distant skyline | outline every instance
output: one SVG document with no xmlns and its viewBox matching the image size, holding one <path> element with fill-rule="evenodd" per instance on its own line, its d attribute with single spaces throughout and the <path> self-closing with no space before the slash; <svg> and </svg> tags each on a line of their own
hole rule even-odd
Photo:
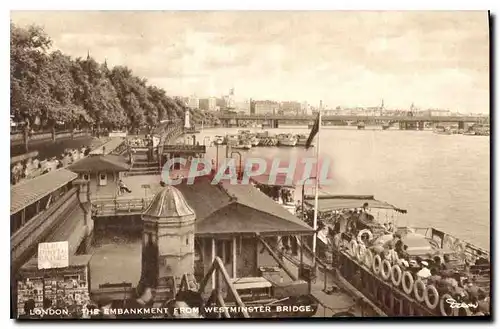
<svg viewBox="0 0 500 329">
<path fill-rule="evenodd" d="M 172 96 L 188 96 L 194 94 L 201 98 L 226 94 L 234 87 L 236 100 L 248 99 L 308 102 L 317 107 L 320 100 L 331 107 L 378 106 L 383 98 L 386 107 L 408 109 L 413 102 L 419 108 L 443 108 L 466 113 L 489 113 L 489 25 L 487 11 L 425 12 L 341 12 L 337 11 L 209 12 L 148 12 L 60 11 L 14 12 L 10 13 L 12 22 L 21 26 L 32 24 L 41 25 L 53 41 L 53 48 L 75 57 L 86 57 L 88 50 L 93 58 L 102 63 L 106 59 L 109 65 L 126 65 L 150 84 L 163 88 Z"/>
</svg>

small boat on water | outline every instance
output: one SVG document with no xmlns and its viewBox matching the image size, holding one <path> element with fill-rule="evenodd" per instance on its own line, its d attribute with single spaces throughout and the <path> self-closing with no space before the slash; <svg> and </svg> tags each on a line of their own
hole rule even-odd
<svg viewBox="0 0 500 329">
<path fill-rule="evenodd" d="M 382 128 L 384 130 L 386 130 L 390 128 L 390 124 L 388 123 L 383 123 Z"/>
<path fill-rule="evenodd" d="M 253 133 L 249 130 L 240 130 L 239 132 L 239 136 L 242 138 L 247 139 L 249 140 L 252 146 L 258 146 L 260 141 L 260 140 L 257 136 L 257 134 Z"/>
<path fill-rule="evenodd" d="M 317 257 L 325 264 L 331 264 L 335 268 L 340 279 L 350 283 L 357 291 L 368 299 L 388 316 L 474 316 L 490 314 L 490 253 L 486 250 L 432 227 L 416 228 L 408 226 L 398 226 L 393 214 L 405 214 L 406 210 L 401 209 L 382 201 L 376 200 L 373 196 L 345 195 L 338 196 L 326 195 L 319 197 L 318 210 L 318 222 Z M 314 196 L 306 196 L 304 209 L 299 212 L 305 222 L 311 222 L 314 210 Z M 452 305 L 473 305 L 470 307 L 457 308 Z"/>
<path fill-rule="evenodd" d="M 228 134 L 230 135 L 226 135 L 224 139 L 224 144 L 229 145 L 234 145 L 239 143 L 239 136 L 234 134 Z"/>
<path fill-rule="evenodd" d="M 248 141 L 239 140 L 238 144 L 231 145 L 232 148 L 235 149 L 241 149 L 248 150 L 252 148 L 252 144 Z"/>
<path fill-rule="evenodd" d="M 451 132 L 450 128 L 441 126 L 437 126 L 434 130 L 433 132 L 436 134 L 445 135 L 450 135 L 452 134 L 452 130 Z"/>
<path fill-rule="evenodd" d="M 362 122 L 358 122 L 357 125 L 357 129 L 365 129 L 365 123 L 361 121 Z"/>
<path fill-rule="evenodd" d="M 247 150 L 252 148 L 252 145 L 249 139 L 238 135 L 227 135 L 226 138 L 226 144 L 232 148 L 235 149 L 242 149 Z"/>
<path fill-rule="evenodd" d="M 297 142 L 297 137 L 292 134 L 279 134 L 278 137 L 278 145 L 281 146 L 296 146 Z"/>
<path fill-rule="evenodd" d="M 224 143 L 224 136 L 220 136 L 218 135 L 216 136 L 215 136 L 214 140 L 214 144 L 217 145 L 223 145 Z"/>
<path fill-rule="evenodd" d="M 305 146 L 307 142 L 308 138 L 308 136 L 303 134 L 298 134 L 297 136 L 296 134 L 297 141 L 296 145 L 299 146 Z"/>
</svg>

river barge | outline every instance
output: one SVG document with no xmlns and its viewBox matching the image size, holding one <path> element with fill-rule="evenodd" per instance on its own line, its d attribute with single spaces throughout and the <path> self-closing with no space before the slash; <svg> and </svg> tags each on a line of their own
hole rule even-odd
<svg viewBox="0 0 500 329">
<path fill-rule="evenodd" d="M 339 275 L 352 284 L 355 288 L 389 316 L 481 316 L 490 314 L 490 256 L 488 251 L 453 236 L 435 228 L 415 228 L 407 226 L 398 226 L 393 214 L 405 214 L 406 210 L 400 209 L 385 202 L 379 201 L 372 196 L 320 196 L 318 209 L 321 228 L 326 232 L 327 239 L 318 239 L 318 256 L 338 269 Z M 401 241 L 400 245 L 407 246 L 405 253 L 394 258 L 388 256 L 391 249 L 398 244 L 397 240 Z M 423 279 L 417 275 L 423 261 L 427 262 L 432 274 L 430 277 Z M 307 217 L 314 203 L 313 197 L 305 196 L 306 211 L 302 214 Z M 373 213 L 386 213 L 376 218 Z"/>
</svg>

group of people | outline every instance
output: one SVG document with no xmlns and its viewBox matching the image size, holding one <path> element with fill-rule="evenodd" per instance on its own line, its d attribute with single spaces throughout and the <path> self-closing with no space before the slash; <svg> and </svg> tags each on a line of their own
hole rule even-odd
<svg viewBox="0 0 500 329">
<path fill-rule="evenodd" d="M 402 237 L 399 233 L 394 233 L 394 239 L 384 246 L 372 246 L 371 250 L 380 256 L 382 260 L 388 260 L 392 266 L 398 264 L 403 271 L 407 271 L 412 274 L 414 280 L 418 279 L 428 285 L 434 285 L 440 294 L 449 294 L 458 302 L 476 303 L 484 300 L 488 297 L 486 291 L 476 284 L 476 277 L 469 272 L 469 267 L 455 264 L 449 254 L 437 255 L 432 255 L 412 257 L 408 254 L 408 246 L 404 244 Z M 486 258 L 479 258 L 474 264 L 484 264 Z"/>
<path fill-rule="evenodd" d="M 22 181 L 22 180 L 34 178 L 60 168 L 65 167 L 87 155 L 90 153 L 90 147 L 83 147 L 80 149 L 67 149 L 58 157 L 54 157 L 40 161 L 37 157 L 29 158 L 26 160 L 18 162 L 11 168 L 11 184 L 15 185 Z"/>
</svg>

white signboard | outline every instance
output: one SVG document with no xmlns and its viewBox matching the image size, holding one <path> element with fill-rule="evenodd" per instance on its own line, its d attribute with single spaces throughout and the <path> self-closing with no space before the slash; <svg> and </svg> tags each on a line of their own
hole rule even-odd
<svg viewBox="0 0 500 329">
<path fill-rule="evenodd" d="M 38 246 L 38 269 L 64 268 L 69 266 L 69 246 L 68 241 L 59 241 L 61 242 L 39 243 Z"/>
</svg>

